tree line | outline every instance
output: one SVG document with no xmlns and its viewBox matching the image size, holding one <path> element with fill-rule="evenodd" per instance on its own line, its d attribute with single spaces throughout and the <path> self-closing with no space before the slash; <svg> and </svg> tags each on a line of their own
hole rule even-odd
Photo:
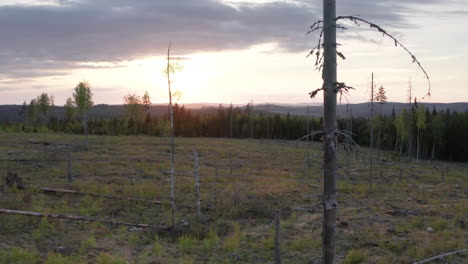
<svg viewBox="0 0 468 264">
<path fill-rule="evenodd" d="M 397 115 L 394 110 L 389 115 L 378 113 L 373 119 L 362 117 L 353 117 L 351 113 L 346 117 L 338 118 L 338 129 L 345 130 L 351 125 L 352 139 L 359 145 L 370 146 L 371 121 L 381 131 L 374 139 L 373 147 L 384 150 L 392 150 L 396 153 L 419 159 L 437 159 L 459 161 L 468 161 L 468 155 L 464 151 L 468 145 L 468 112 L 454 112 L 447 110 L 438 111 L 434 108 L 430 109 L 415 101 Z M 87 113 L 93 105 L 91 88 L 87 82 L 80 82 L 75 88 L 73 94 L 65 104 L 65 117 L 59 118 L 51 114 L 51 110 L 54 105 L 54 97 L 45 93 L 22 105 L 20 112 L 21 122 L 5 122 L 1 124 L 2 130 L 29 132 L 41 132 L 48 131 L 79 134 L 110 135 L 135 135 L 170 136 L 169 109 L 161 116 L 155 116 L 150 113 L 151 100 L 147 92 L 141 97 L 135 94 L 126 95 L 123 99 L 125 114 L 119 118 L 101 118 L 88 120 Z M 323 118 L 318 117 L 273 113 L 255 110 L 251 102 L 244 107 L 234 106 L 224 107 L 220 105 L 217 109 L 208 113 L 196 113 L 182 105 L 176 103 L 173 108 L 175 137 L 213 137 L 226 138 L 231 137 L 231 129 L 233 138 L 245 138 L 287 140 L 296 140 L 304 137 L 307 133 L 307 125 L 310 131 L 322 130 Z M 321 141 L 321 135 L 318 133 L 308 138 L 314 141 Z"/>
</svg>

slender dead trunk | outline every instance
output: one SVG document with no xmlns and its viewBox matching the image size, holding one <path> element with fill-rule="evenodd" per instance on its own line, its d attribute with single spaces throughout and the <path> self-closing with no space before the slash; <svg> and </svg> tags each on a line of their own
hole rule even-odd
<svg viewBox="0 0 468 264">
<path fill-rule="evenodd" d="M 267 101 L 266 110 L 266 138 L 268 139 L 270 138 L 269 131 L 269 104 Z"/>
<path fill-rule="evenodd" d="M 337 162 L 337 142 L 336 133 L 337 127 L 336 116 L 337 94 L 337 75 L 336 34 L 336 0 L 324 0 L 323 4 L 324 58 L 323 76 L 324 84 L 324 116 L 323 123 L 325 133 L 323 137 L 324 159 L 324 185 L 323 204 L 324 208 L 323 219 L 323 228 L 322 233 L 323 237 L 322 254 L 322 264 L 333 264 L 335 257 L 335 244 L 337 199 L 336 184 Z"/>
<path fill-rule="evenodd" d="M 250 127 L 251 130 L 250 133 L 251 131 L 250 135 L 251 133 L 250 137 L 252 141 L 253 139 L 253 135 L 254 131 L 253 124 L 253 100 L 251 100 L 250 118 Z"/>
<path fill-rule="evenodd" d="M 70 151 L 69 150 L 67 154 L 68 162 L 68 168 L 67 172 L 68 180 L 69 183 L 72 183 L 73 179 L 72 172 L 72 163 Z"/>
<path fill-rule="evenodd" d="M 280 226 L 280 210 L 278 209 L 276 210 L 275 211 L 275 254 L 275 259 L 274 263 L 277 264 L 281 264 L 281 245 Z"/>
<path fill-rule="evenodd" d="M 431 159 L 434 160 L 435 158 L 435 146 L 436 142 L 434 137 L 433 142 L 432 148 Z"/>
<path fill-rule="evenodd" d="M 370 127 L 370 162 L 369 181 L 369 189 L 370 193 L 372 190 L 373 170 L 373 151 L 374 131 L 374 119 L 373 121 L 374 113 L 373 103 L 374 101 L 374 75 L 372 72 L 371 91 L 371 108 Z"/>
<path fill-rule="evenodd" d="M 379 115 L 378 132 L 378 152 L 377 159 L 380 163 L 381 160 L 380 158 L 381 146 L 381 131 L 382 113 L 382 103 L 379 103 Z"/>
<path fill-rule="evenodd" d="M 201 222 L 201 214 L 200 195 L 200 186 L 199 171 L 199 167 L 198 152 L 194 149 L 193 148 L 194 163 L 194 167 L 195 185 L 195 201 L 196 213 L 197 221 L 200 222 Z"/>
<path fill-rule="evenodd" d="M 229 170 L 231 176 L 232 174 L 232 157 L 233 139 L 233 106 L 231 101 L 230 114 L 230 145 L 229 162 Z"/>
<path fill-rule="evenodd" d="M 350 141 L 347 137 L 346 140 L 346 174 L 349 179 L 350 156 Z M 347 104 L 346 107 L 346 130 L 347 130 L 349 135 L 347 136 L 351 136 L 350 129 L 349 104 Z"/>
<path fill-rule="evenodd" d="M 417 130 L 417 142 L 416 157 L 416 161 L 419 161 L 420 144 L 420 129 L 418 125 Z"/>
<path fill-rule="evenodd" d="M 171 180 L 170 192 L 171 212 L 172 217 L 171 219 L 173 227 L 176 223 L 175 210 L 175 177 L 174 173 L 175 169 L 175 149 L 174 136 L 175 138 L 174 125 L 173 111 L 172 100 L 172 96 L 170 76 L 171 69 L 170 62 L 170 58 L 171 42 L 168 47 L 167 58 L 167 77 L 169 97 L 169 103 L 170 125 L 170 133 L 171 143 L 170 141 L 171 149 L 171 156 L 170 154 L 171 162 L 170 174 Z"/>
</svg>

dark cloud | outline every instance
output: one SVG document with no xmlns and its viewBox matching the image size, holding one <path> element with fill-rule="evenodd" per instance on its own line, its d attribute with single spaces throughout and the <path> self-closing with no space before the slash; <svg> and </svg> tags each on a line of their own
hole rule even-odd
<svg viewBox="0 0 468 264">
<path fill-rule="evenodd" d="M 19 78 L 68 74 L 71 69 L 89 67 L 93 66 L 83 66 L 78 62 L 116 62 L 154 55 L 163 55 L 170 40 L 178 54 L 184 54 L 206 51 L 214 51 L 244 49 L 256 44 L 267 43 L 277 43 L 279 49 L 293 52 L 298 51 L 306 51 L 311 39 L 305 36 L 308 26 L 321 16 L 321 1 L 298 0 L 293 2 L 276 2 L 260 4 L 244 3 L 233 5 L 213 0 L 100 0 L 58 0 L 57 5 L 37 6 L 0 6 L 0 34 L 2 38 L 0 49 L 0 71 L 4 76 Z M 402 14 L 412 11 L 406 0 L 382 0 L 378 1 L 355 0 L 351 1 L 339 1 L 338 14 L 359 15 L 386 25 L 392 25 L 398 27 L 410 27 Z M 412 0 L 410 6 L 438 2 L 438 0 Z"/>
</svg>

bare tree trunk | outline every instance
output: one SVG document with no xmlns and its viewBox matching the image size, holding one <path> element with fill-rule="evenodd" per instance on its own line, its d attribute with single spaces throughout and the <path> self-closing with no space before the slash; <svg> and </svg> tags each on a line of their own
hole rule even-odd
<svg viewBox="0 0 468 264">
<path fill-rule="evenodd" d="M 269 130 L 269 104 L 267 101 L 266 110 L 266 135 L 267 141 L 270 137 Z"/>
<path fill-rule="evenodd" d="M 373 109 L 374 95 L 374 75 L 372 72 L 371 91 L 371 108 L 370 127 L 370 163 L 369 182 L 369 189 L 370 193 L 372 190 L 373 170 L 373 151 L 374 131 L 374 119 L 373 121 L 374 113 Z"/>
<path fill-rule="evenodd" d="M 349 179 L 350 156 L 350 141 L 347 137 L 346 140 L 346 145 L 345 143 L 346 149 L 346 175 Z M 347 104 L 346 107 L 346 129 L 349 135 L 350 137 L 351 135 L 350 131 L 349 108 L 349 104 Z"/>
<path fill-rule="evenodd" d="M 201 215 L 200 196 L 200 186 L 199 171 L 199 167 L 198 154 L 196 150 L 194 149 L 193 148 L 194 162 L 194 166 L 195 186 L 195 202 L 197 221 L 200 222 L 201 222 Z"/>
<path fill-rule="evenodd" d="M 337 127 L 336 116 L 337 94 L 337 88 L 336 33 L 336 0 L 323 0 L 323 6 L 324 54 L 324 65 L 323 70 L 324 88 L 324 117 L 323 121 L 325 134 L 323 138 L 324 158 L 324 187 L 323 204 L 324 208 L 323 221 L 323 227 L 322 264 L 333 264 L 335 257 L 335 245 L 337 198 L 336 188 L 337 159 L 337 142 L 336 133 Z"/>
<path fill-rule="evenodd" d="M 275 262 L 273 263 L 277 264 L 281 264 L 281 247 L 280 224 L 280 210 L 278 209 L 276 210 L 275 211 Z"/>
<path fill-rule="evenodd" d="M 380 158 L 381 146 L 381 131 L 382 113 L 382 103 L 379 103 L 379 115 L 378 132 L 378 152 L 377 159 L 380 163 L 381 160 Z"/>
<path fill-rule="evenodd" d="M 253 124 L 253 100 L 251 100 L 250 118 L 250 125 L 251 133 L 250 137 L 252 141 L 253 139 L 253 135 L 254 131 Z"/>
<path fill-rule="evenodd" d="M 171 181 L 170 192 L 170 196 L 172 220 L 172 226 L 175 226 L 176 222 L 175 211 L 176 210 L 175 205 L 175 174 L 174 176 L 175 168 L 175 149 L 174 136 L 175 138 L 174 125 L 173 111 L 172 102 L 172 96 L 170 76 L 170 56 L 171 42 L 168 47 L 167 58 L 167 79 L 168 83 L 169 101 L 170 123 L 170 129 L 171 129 L 170 133 L 171 143 L 170 141 L 171 149 L 171 166 L 170 173 Z"/>
<path fill-rule="evenodd" d="M 233 106 L 231 102 L 230 113 L 230 145 L 229 162 L 229 170 L 231 176 L 232 174 L 232 157 L 233 139 Z"/>
<path fill-rule="evenodd" d="M 70 151 L 69 150 L 67 157 L 68 155 L 68 168 L 67 172 L 68 180 L 69 183 L 72 183 L 73 179 L 72 174 L 72 164 Z"/>
<path fill-rule="evenodd" d="M 418 125 L 417 130 L 417 142 L 416 157 L 416 161 L 419 161 L 420 144 L 420 129 Z"/>
<path fill-rule="evenodd" d="M 435 158 L 435 148 L 436 142 L 434 137 L 432 148 L 431 159 L 434 160 Z"/>
</svg>

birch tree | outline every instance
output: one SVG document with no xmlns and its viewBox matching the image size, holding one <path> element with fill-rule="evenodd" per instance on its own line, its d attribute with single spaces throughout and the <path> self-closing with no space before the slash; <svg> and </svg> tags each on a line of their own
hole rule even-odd
<svg viewBox="0 0 468 264">
<path fill-rule="evenodd" d="M 129 94 L 125 96 L 124 97 L 124 107 L 126 112 L 133 124 L 133 129 L 134 135 L 137 135 L 138 128 L 138 124 L 142 118 L 142 116 L 144 112 L 144 106 L 140 97 L 134 94 Z"/>
<path fill-rule="evenodd" d="M 169 106 L 170 128 L 170 149 L 171 147 L 170 156 L 171 160 L 170 177 L 170 192 L 171 214 L 171 222 L 174 227 L 176 223 L 175 209 L 176 211 L 175 204 L 175 151 L 175 133 L 174 124 L 173 103 L 172 105 L 173 96 L 177 96 L 181 93 L 173 93 L 171 87 L 172 81 L 171 76 L 178 72 L 182 70 L 182 66 L 179 64 L 171 60 L 171 54 L 170 56 L 171 48 L 171 42 L 169 45 L 167 52 L 167 64 L 164 73 L 167 79 L 169 100 Z"/>
<path fill-rule="evenodd" d="M 424 106 L 420 104 L 418 104 L 416 111 L 416 116 L 417 136 L 417 143 L 416 156 L 416 160 L 419 160 L 420 150 L 420 145 L 421 131 L 423 131 L 427 126 L 427 119 L 426 110 Z"/>
<path fill-rule="evenodd" d="M 91 91 L 91 87 L 89 83 L 85 81 L 81 82 L 75 87 L 73 95 L 74 100 L 79 113 L 80 113 L 84 131 L 85 134 L 88 135 L 87 114 L 90 109 L 93 105 L 94 104 L 92 100 L 93 95 Z"/>
</svg>

